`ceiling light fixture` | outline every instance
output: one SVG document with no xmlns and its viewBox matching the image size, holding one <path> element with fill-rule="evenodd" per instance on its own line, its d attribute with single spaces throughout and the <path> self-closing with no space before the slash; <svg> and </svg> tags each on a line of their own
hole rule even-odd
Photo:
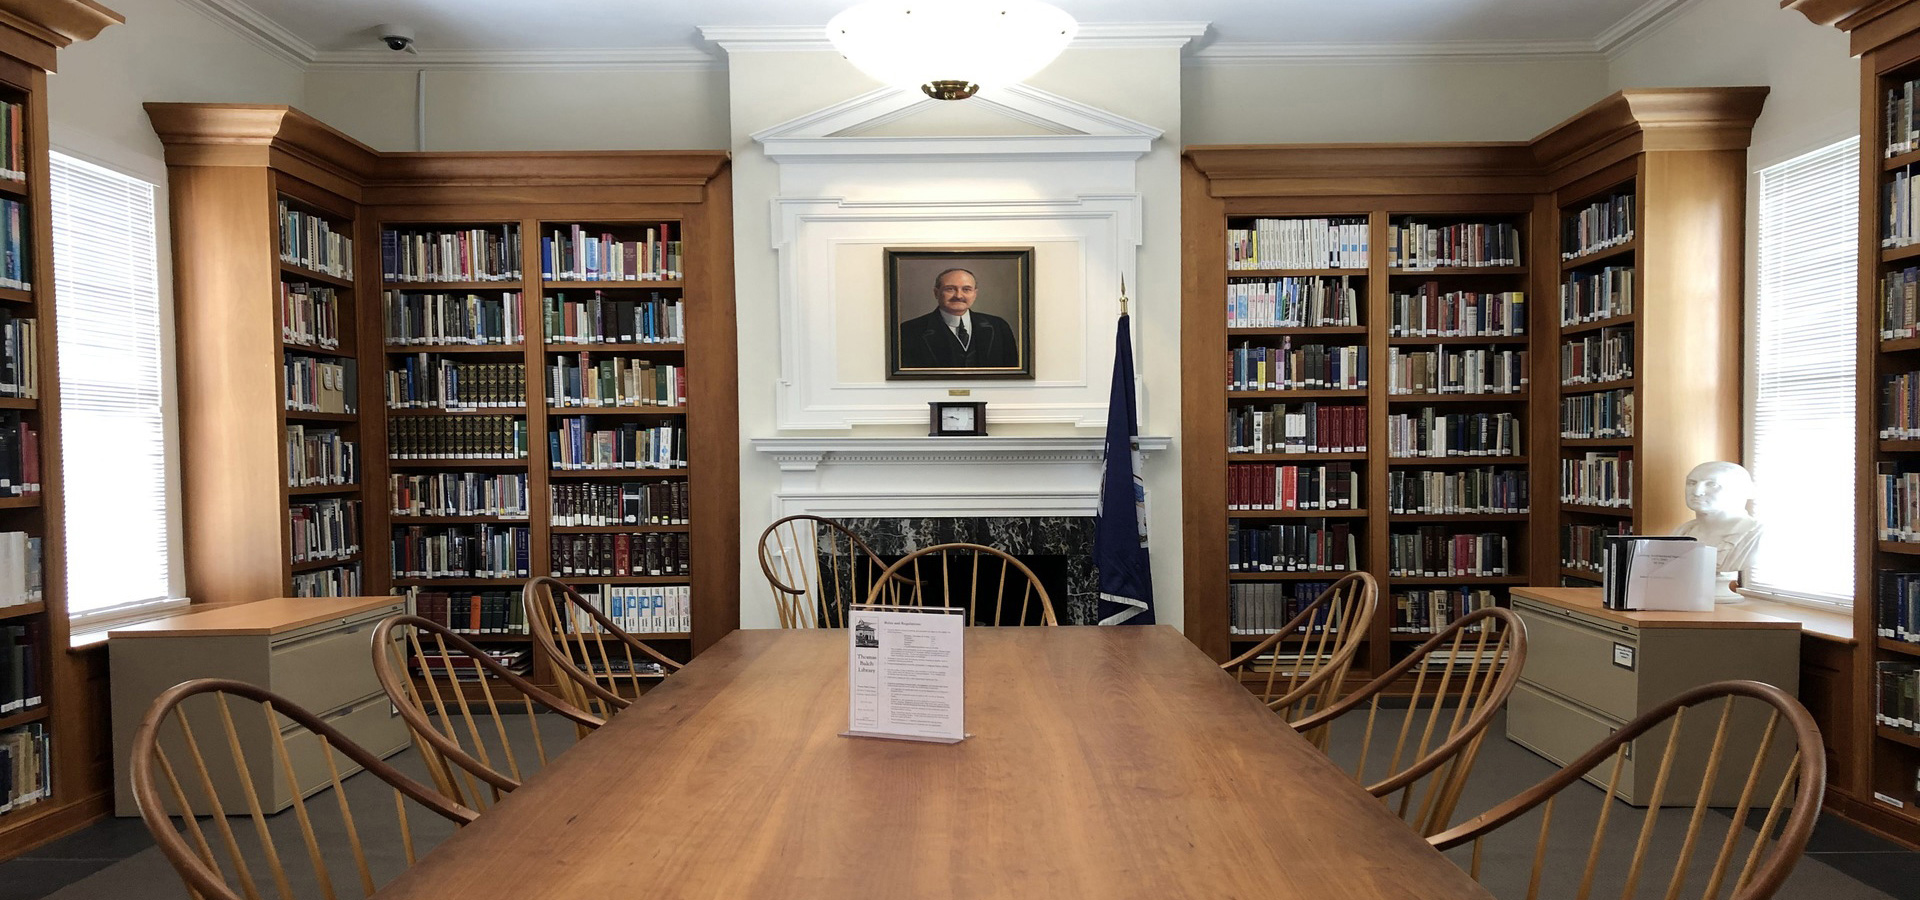
<svg viewBox="0 0 1920 900">
<path fill-rule="evenodd" d="M 961 100 L 972 96 L 983 86 L 991 87 L 1019 83 L 1051 63 L 1073 39 L 1078 25 L 1072 16 L 1040 0 L 871 0 L 843 11 L 829 22 L 826 33 L 835 47 L 860 70 L 892 86 L 917 86 L 935 100 Z"/>
</svg>

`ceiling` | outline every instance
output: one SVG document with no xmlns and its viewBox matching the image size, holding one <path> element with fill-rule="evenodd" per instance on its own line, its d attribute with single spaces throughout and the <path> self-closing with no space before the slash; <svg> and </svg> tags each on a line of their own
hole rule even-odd
<svg viewBox="0 0 1920 900">
<path fill-rule="evenodd" d="M 376 57 L 381 52 L 378 26 L 391 22 L 412 26 L 423 58 L 442 53 L 469 55 L 476 51 L 554 52 L 567 50 L 717 52 L 698 30 L 703 26 L 803 29 L 820 27 L 852 0 L 545 0 L 188 0 L 216 16 L 305 57 Z M 1051 0 L 1086 25 L 1173 21 L 1211 24 L 1195 45 L 1214 51 L 1241 46 L 1268 46 L 1288 55 L 1327 55 L 1328 48 L 1414 45 L 1486 50 L 1536 48 L 1543 52 L 1602 52 L 1691 0 L 1187 0 Z"/>
</svg>

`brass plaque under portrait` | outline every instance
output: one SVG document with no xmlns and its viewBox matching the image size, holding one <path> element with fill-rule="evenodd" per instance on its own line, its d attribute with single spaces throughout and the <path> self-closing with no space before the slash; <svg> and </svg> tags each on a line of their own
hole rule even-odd
<svg viewBox="0 0 1920 900">
<path fill-rule="evenodd" d="M 1032 298 L 1033 247 L 1020 248 L 886 249 L 887 285 L 887 379 L 1033 379 Z"/>
</svg>

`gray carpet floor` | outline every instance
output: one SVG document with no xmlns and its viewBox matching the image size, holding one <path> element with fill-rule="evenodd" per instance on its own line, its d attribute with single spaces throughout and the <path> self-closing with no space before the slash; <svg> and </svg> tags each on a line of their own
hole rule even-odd
<svg viewBox="0 0 1920 900">
<path fill-rule="evenodd" d="M 0 900 L 110 900 L 186 898 L 181 882 L 137 819 L 111 819 L 0 865 Z M 1920 853 L 1905 851 L 1832 818 L 1823 818 L 1807 854 L 1777 897 L 1811 900 L 1878 900 L 1885 897 L 1920 898 Z M 1556 767 L 1506 739 L 1500 722 L 1483 750 L 1455 821 L 1462 820 L 1534 784 Z M 405 865 L 394 835 L 392 791 L 364 774 L 347 781 L 359 829 L 376 856 L 369 862 L 381 884 Z M 1487 845 L 1482 880 L 1497 897 L 1523 897 L 1538 820 L 1524 820 Z M 1585 857 L 1586 841 L 1553 845 L 1549 868 L 1561 871 L 1544 884 L 1542 896 L 1569 897 Z M 1555 822 L 1572 822 L 1591 815 L 1603 803 L 1601 790 L 1582 784 L 1569 788 L 1555 809 Z M 308 872 L 291 811 L 275 817 L 272 827 L 293 857 L 285 860 L 292 872 Z M 424 813 L 411 816 L 418 850 L 422 853 L 451 832 L 453 827 Z M 1602 877 L 1617 879 L 1632 846 L 1632 833 L 1624 832 L 1603 850 Z M 338 835 L 340 825 L 331 800 L 323 792 L 309 807 L 324 838 Z M 1339 761 L 1356 757 L 1353 728 L 1335 732 L 1332 754 Z M 1683 816 L 1662 817 L 1655 842 L 1674 844 L 1685 825 Z M 336 870 L 342 895 L 358 896 L 351 862 L 342 857 Z M 422 779 L 426 776 L 416 752 L 410 749 L 391 759 L 400 769 Z M 570 745 L 572 730 L 557 720 L 542 729 L 555 748 Z M 1654 885 L 1643 885 L 1639 896 L 1661 896 L 1665 886 L 1664 875 Z M 1711 814 L 1723 833 L 1728 820 L 1717 812 Z M 300 896 L 315 896 L 295 883 Z M 1631 812 L 1621 804 L 1614 815 Z"/>
</svg>

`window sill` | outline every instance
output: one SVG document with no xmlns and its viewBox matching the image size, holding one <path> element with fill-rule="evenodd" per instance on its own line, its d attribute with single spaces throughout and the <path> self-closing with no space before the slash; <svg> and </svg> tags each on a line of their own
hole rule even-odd
<svg viewBox="0 0 1920 900">
<path fill-rule="evenodd" d="M 85 652 L 104 646 L 112 630 L 130 625 L 178 615 L 193 608 L 189 598 L 179 598 L 148 607 L 123 615 L 89 621 L 71 623 L 70 627 L 69 652 Z"/>
<path fill-rule="evenodd" d="M 1854 632 L 1854 622 L 1851 613 L 1837 608 L 1829 610 L 1806 605 L 1790 603 L 1743 592 L 1748 599 L 1735 608 L 1780 619 L 1798 622 L 1806 636 L 1851 646 L 1858 644 Z"/>
</svg>

